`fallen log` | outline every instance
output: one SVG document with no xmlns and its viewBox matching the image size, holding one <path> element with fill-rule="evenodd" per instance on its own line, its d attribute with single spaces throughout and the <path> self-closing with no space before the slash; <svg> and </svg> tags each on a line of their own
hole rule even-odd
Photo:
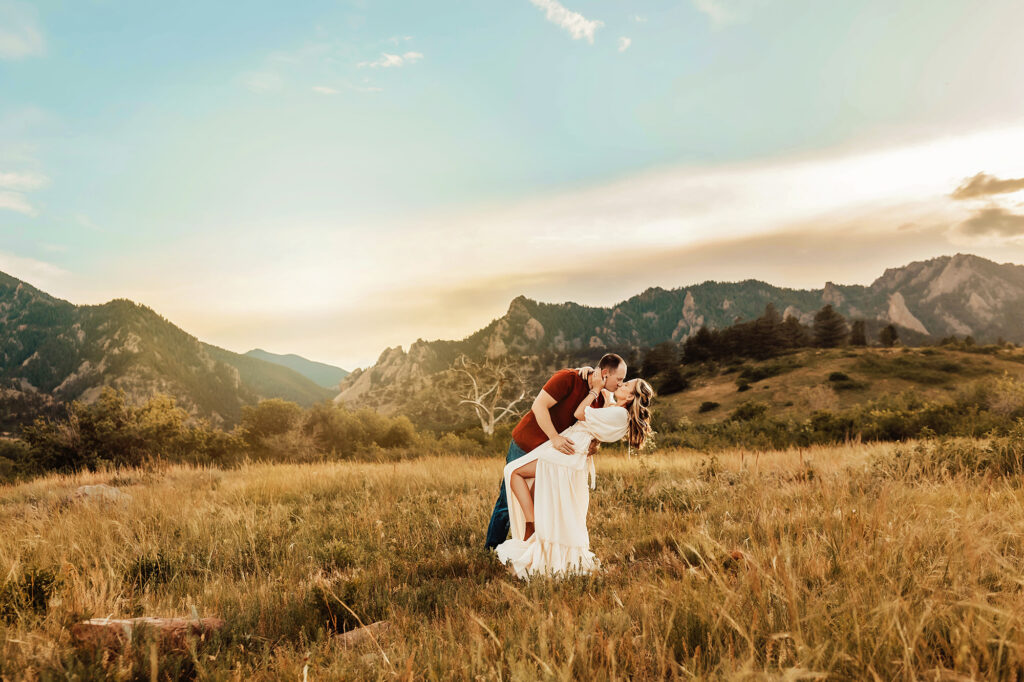
<svg viewBox="0 0 1024 682">
<path fill-rule="evenodd" d="M 215 618 L 190 619 L 186 618 L 173 618 L 141 617 L 140 618 L 122 619 L 95 618 L 72 625 L 70 629 L 71 638 L 79 648 L 110 649 L 118 649 L 145 635 L 153 638 L 164 651 L 187 650 L 189 639 L 196 639 L 201 642 L 225 625 L 225 621 Z"/>
<path fill-rule="evenodd" d="M 368 641 L 372 641 L 385 633 L 390 627 L 389 621 L 378 621 L 362 627 L 361 627 L 336 635 L 336 641 L 346 647 L 353 647 Z"/>
</svg>

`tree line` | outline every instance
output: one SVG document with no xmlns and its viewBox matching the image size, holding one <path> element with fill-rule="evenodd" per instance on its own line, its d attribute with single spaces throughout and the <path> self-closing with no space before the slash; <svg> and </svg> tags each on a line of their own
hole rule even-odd
<svg viewBox="0 0 1024 682">
<path fill-rule="evenodd" d="M 792 314 L 783 317 L 772 303 L 768 303 L 761 317 L 748 321 L 738 321 L 727 328 L 713 329 L 703 326 L 682 343 L 666 342 L 649 349 L 644 355 L 640 371 L 642 377 L 655 380 L 657 391 L 663 395 L 684 390 L 689 384 L 680 368 L 680 364 L 697 364 L 709 361 L 724 361 L 739 358 L 765 360 L 790 351 L 811 347 L 832 348 L 845 345 L 868 346 L 865 320 L 859 319 L 849 321 L 828 303 L 815 313 L 811 326 L 803 324 Z M 887 324 L 878 333 L 878 344 L 890 348 L 900 341 L 895 325 Z"/>
</svg>

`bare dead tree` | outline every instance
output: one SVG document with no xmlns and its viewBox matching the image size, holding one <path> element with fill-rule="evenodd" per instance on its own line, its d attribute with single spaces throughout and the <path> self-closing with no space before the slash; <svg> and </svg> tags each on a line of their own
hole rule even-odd
<svg viewBox="0 0 1024 682">
<path fill-rule="evenodd" d="M 462 398 L 458 405 L 469 404 L 475 411 L 485 435 L 493 435 L 496 425 L 504 419 L 519 415 L 514 407 L 526 397 L 525 383 L 519 371 L 507 359 L 495 360 L 488 360 L 483 363 L 475 362 L 465 355 L 460 355 L 453 364 L 452 371 L 469 381 L 458 395 Z"/>
</svg>

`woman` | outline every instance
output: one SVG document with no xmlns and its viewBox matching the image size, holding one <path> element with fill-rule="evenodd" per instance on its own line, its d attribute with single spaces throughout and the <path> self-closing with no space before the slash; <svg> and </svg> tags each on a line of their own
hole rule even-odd
<svg viewBox="0 0 1024 682">
<path fill-rule="evenodd" d="M 627 435 L 631 447 L 640 448 L 650 433 L 650 404 L 654 393 L 649 383 L 639 378 L 626 382 L 613 394 L 616 404 L 601 408 L 590 407 L 599 394 L 602 380 L 593 374 L 588 380 L 591 390 L 574 412 L 578 422 L 561 432 L 574 442 L 574 455 L 567 455 L 555 450 L 549 441 L 507 464 L 504 471 L 511 523 L 511 537 L 495 548 L 500 562 L 510 563 L 517 576 L 526 579 L 535 574 L 563 575 L 574 572 L 588 573 L 599 567 L 599 562 L 590 549 L 586 519 L 589 502 L 588 471 L 590 476 L 590 488 L 594 487 L 595 472 L 592 455 L 588 454 L 592 441 L 614 442 Z M 531 478 L 533 482 L 532 492 L 528 484 Z"/>
</svg>

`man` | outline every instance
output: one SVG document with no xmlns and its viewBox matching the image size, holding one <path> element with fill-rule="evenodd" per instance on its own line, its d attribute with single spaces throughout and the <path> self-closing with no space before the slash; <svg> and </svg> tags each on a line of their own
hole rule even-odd
<svg viewBox="0 0 1024 682">
<path fill-rule="evenodd" d="M 545 384 L 534 401 L 531 410 L 522 418 L 514 429 L 506 458 L 506 464 L 520 457 L 550 439 L 555 449 L 568 455 L 573 455 L 575 443 L 559 434 L 577 421 L 572 414 L 590 390 L 587 380 L 575 369 L 563 369 L 555 373 Z M 493 511 L 486 537 L 486 547 L 492 549 L 506 540 L 510 526 L 507 497 L 502 477 L 499 495 Z M 627 369 L 625 361 L 618 354 L 610 353 L 602 357 L 597 368 L 604 380 L 603 388 L 613 392 L 619 388 L 625 379 Z M 604 407 L 604 395 L 597 398 L 593 404 L 597 407 Z"/>
</svg>

